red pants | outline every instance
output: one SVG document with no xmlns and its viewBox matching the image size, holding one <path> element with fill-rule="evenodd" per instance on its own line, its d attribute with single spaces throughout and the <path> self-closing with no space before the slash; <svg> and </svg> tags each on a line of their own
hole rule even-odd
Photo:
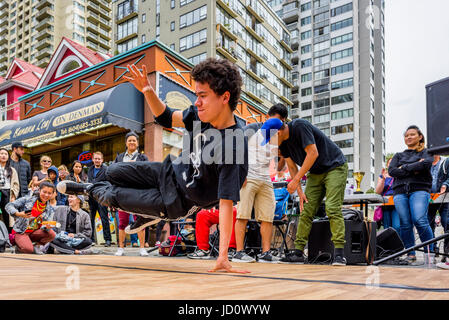
<svg viewBox="0 0 449 320">
<path fill-rule="evenodd" d="M 208 210 L 202 210 L 197 214 L 196 219 L 196 230 L 195 230 L 198 249 L 205 250 L 210 250 L 209 241 L 210 227 L 215 224 L 219 224 L 219 210 L 213 209 Z M 235 231 L 235 226 L 237 211 L 235 207 L 233 209 L 233 225 L 229 248 L 236 248 Z"/>
<path fill-rule="evenodd" d="M 50 242 L 54 239 L 56 235 L 53 230 L 48 231 L 48 232 L 40 229 L 28 234 L 15 234 L 15 242 L 18 248 L 21 253 L 31 254 L 34 253 L 34 247 L 32 242 L 35 242 L 40 245 L 44 245 L 49 242 Z"/>
</svg>

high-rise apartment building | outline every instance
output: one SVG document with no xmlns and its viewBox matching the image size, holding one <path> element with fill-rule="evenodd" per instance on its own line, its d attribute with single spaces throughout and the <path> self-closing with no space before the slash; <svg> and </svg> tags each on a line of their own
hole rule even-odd
<svg viewBox="0 0 449 320">
<path fill-rule="evenodd" d="M 340 147 L 348 159 L 351 178 L 353 172 L 366 172 L 362 184 L 362 191 L 374 187 L 385 160 L 385 59 L 384 0 L 272 0 L 268 2 L 282 18 L 291 33 L 291 45 L 294 50 L 291 61 L 293 69 L 292 74 L 293 87 L 292 94 L 292 118 L 300 117 L 309 121 L 318 127 Z"/>
<path fill-rule="evenodd" d="M 114 53 L 122 53 L 153 39 L 159 40 L 188 59 L 195 64 L 208 57 L 226 58 L 239 66 L 244 82 L 244 95 L 265 109 L 278 102 L 291 106 L 291 72 L 290 55 L 292 51 L 289 44 L 290 34 L 284 23 L 265 1 L 257 0 L 154 0 L 150 1 L 124 0 L 113 0 L 115 44 Z"/>
<path fill-rule="evenodd" d="M 0 76 L 4 73 L 15 57 L 42 68 L 48 64 L 51 56 L 56 49 L 56 45 L 60 43 L 62 38 L 66 37 L 103 54 L 112 54 L 111 32 L 112 28 L 112 7 L 111 0 L 18 0 L 12 1 L 0 0 Z"/>
</svg>

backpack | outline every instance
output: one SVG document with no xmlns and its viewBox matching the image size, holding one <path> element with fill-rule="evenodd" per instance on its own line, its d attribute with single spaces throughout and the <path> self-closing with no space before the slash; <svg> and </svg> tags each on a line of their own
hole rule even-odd
<svg viewBox="0 0 449 320">
<path fill-rule="evenodd" d="M 159 248 L 159 254 L 163 256 L 175 256 L 185 255 L 187 251 L 187 249 L 185 243 L 183 242 L 181 237 L 177 237 L 174 235 L 170 235 L 167 240 L 162 243 L 161 244 Z M 173 246 L 174 246 L 172 253 L 170 254 L 170 252 Z M 175 244 L 176 241 L 176 246 Z"/>
<path fill-rule="evenodd" d="M 9 241 L 9 234 L 6 225 L 2 222 L 4 221 L 0 221 L 0 253 L 1 253 L 5 252 L 6 248 L 6 245 L 11 246 L 10 242 Z"/>
<path fill-rule="evenodd" d="M 288 201 L 290 197 L 290 195 L 286 187 L 283 188 L 278 188 L 274 189 L 274 193 L 276 202 L 276 204 L 274 216 L 274 220 L 281 220 L 283 216 L 287 214 L 287 209 Z"/>
</svg>

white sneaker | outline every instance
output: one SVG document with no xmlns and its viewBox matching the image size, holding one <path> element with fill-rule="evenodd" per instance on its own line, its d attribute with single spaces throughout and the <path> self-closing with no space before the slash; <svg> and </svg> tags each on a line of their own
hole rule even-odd
<svg viewBox="0 0 449 320">
<path fill-rule="evenodd" d="M 146 249 L 145 248 L 141 248 L 139 254 L 140 252 L 140 256 L 149 256 L 149 255 Z"/>
<path fill-rule="evenodd" d="M 447 263 L 437 263 L 436 265 L 437 267 L 442 269 L 449 270 L 449 263 L 445 262 Z"/>
<path fill-rule="evenodd" d="M 118 248 L 117 253 L 116 251 L 115 256 L 124 256 L 124 248 Z"/>
</svg>

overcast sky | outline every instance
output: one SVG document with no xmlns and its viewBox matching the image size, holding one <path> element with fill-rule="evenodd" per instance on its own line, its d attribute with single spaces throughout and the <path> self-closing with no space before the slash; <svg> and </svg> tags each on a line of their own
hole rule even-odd
<svg viewBox="0 0 449 320">
<path fill-rule="evenodd" d="M 406 148 L 403 139 L 403 133 L 408 126 L 414 124 L 418 125 L 427 137 L 426 114 L 426 99 L 425 86 L 440 79 L 449 77 L 449 0 L 386 0 L 385 17 L 386 57 L 386 153 L 402 151 Z"/>
</svg>

